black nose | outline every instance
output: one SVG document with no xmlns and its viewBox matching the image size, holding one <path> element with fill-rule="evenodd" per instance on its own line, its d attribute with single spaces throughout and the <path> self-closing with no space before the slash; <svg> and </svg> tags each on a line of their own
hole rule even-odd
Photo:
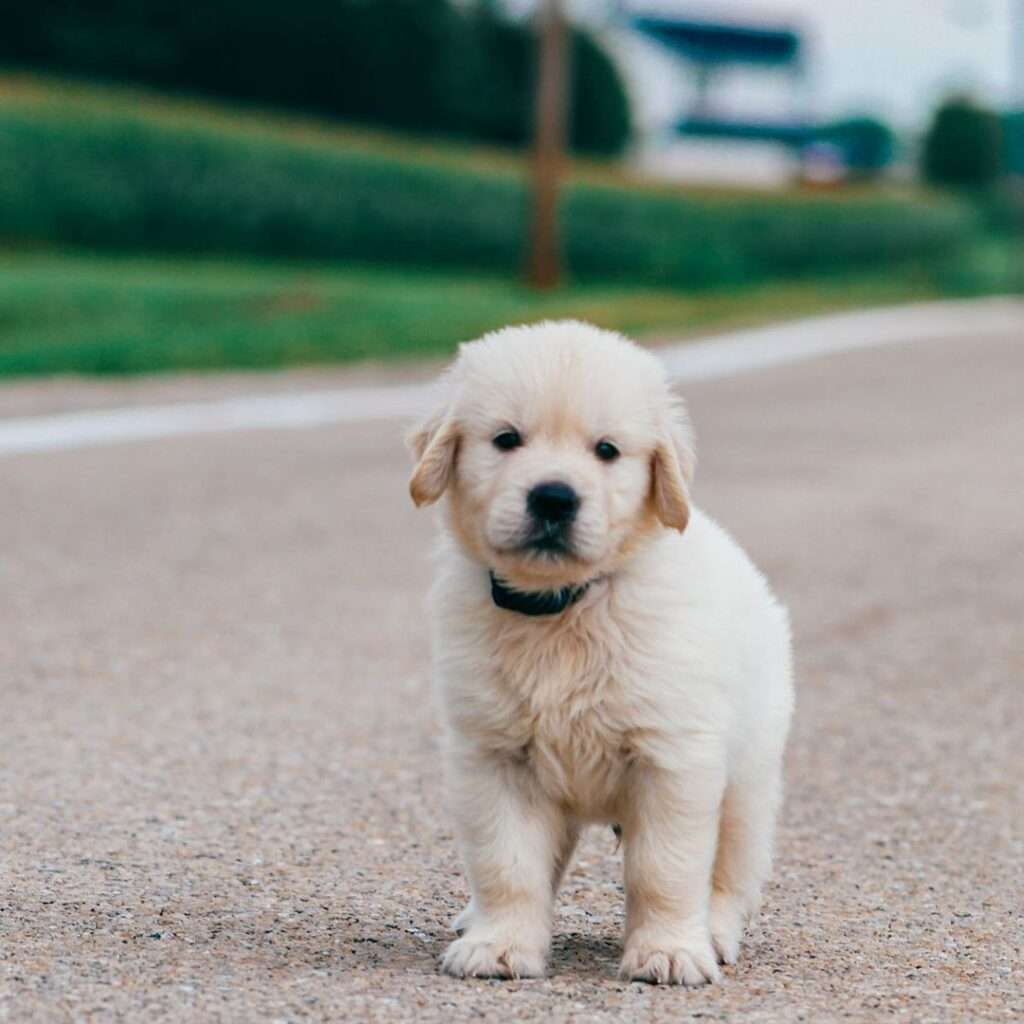
<svg viewBox="0 0 1024 1024">
<path fill-rule="evenodd" d="M 527 502 L 529 510 L 534 517 L 545 522 L 565 525 L 574 519 L 580 503 L 578 496 L 571 486 L 559 481 L 540 483 L 529 492 Z"/>
</svg>

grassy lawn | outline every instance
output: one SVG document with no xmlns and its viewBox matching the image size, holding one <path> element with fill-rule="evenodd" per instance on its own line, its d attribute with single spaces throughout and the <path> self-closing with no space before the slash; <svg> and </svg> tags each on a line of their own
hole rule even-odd
<svg viewBox="0 0 1024 1024">
<path fill-rule="evenodd" d="M 459 342 L 503 324 L 553 317 L 575 317 L 632 333 L 660 331 L 683 335 L 840 309 L 939 297 L 1022 290 L 1020 250 L 989 242 L 966 258 L 928 269 L 909 266 L 895 271 L 699 292 L 602 285 L 571 286 L 551 294 L 535 294 L 506 279 L 462 274 L 154 258 L 97 256 L 79 253 L 0 251 L 0 375 L 68 373 L 131 373 L 191 369 L 250 368 L 445 355 Z"/>
</svg>

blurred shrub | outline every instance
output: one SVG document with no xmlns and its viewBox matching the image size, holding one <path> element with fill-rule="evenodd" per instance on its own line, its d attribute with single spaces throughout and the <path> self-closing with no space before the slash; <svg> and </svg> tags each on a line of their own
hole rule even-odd
<svg viewBox="0 0 1024 1024">
<path fill-rule="evenodd" d="M 924 178 L 931 183 L 948 187 L 983 188 L 992 184 L 1001 174 L 1003 163 L 1003 148 L 1002 129 L 998 115 L 965 97 L 954 97 L 939 107 L 925 137 L 922 157 Z"/>
<path fill-rule="evenodd" d="M 958 296 L 970 296 L 998 294 L 1024 295 L 1024 245 L 1021 241 L 1009 242 L 990 236 L 983 236 L 973 243 L 935 262 L 930 271 L 941 293 Z"/>
<path fill-rule="evenodd" d="M 458 266 L 514 272 L 520 267 L 528 189 L 518 173 L 488 173 L 330 145 L 196 126 L 184 128 L 130 115 L 10 106 L 0 109 L 0 235 L 123 250 L 223 252 L 275 257 Z M 949 198 L 903 199 L 879 197 L 700 197 L 667 191 L 575 184 L 568 188 L 563 215 L 569 269 L 579 278 L 627 279 L 684 286 L 718 284 L 865 266 L 940 252 L 959 245 L 976 228 L 973 208 Z"/>
<path fill-rule="evenodd" d="M 629 140 L 631 132 L 631 114 L 627 95 L 621 78 L 605 51 L 586 33 L 574 33 L 570 67 L 572 104 L 569 131 L 570 143 L 573 149 L 600 155 L 614 155 L 620 152 Z"/>
<path fill-rule="evenodd" d="M 1005 168 L 1010 174 L 1024 178 L 1024 110 L 1005 114 L 1003 118 L 1004 160 Z"/>
<path fill-rule="evenodd" d="M 530 25 L 502 20 L 488 0 L 455 6 L 448 0 L 209 0 L 185 5 L 174 0 L 104 0 L 102 5 L 74 0 L 37 0 L 14 5 L 5 15 L 0 41 L 0 61 L 109 79 L 142 82 L 165 88 L 251 101 L 429 134 L 449 134 L 520 146 L 531 136 L 535 47 Z M 613 63 L 588 35 L 575 30 L 571 140 L 579 151 L 610 155 L 622 149 L 630 134 L 629 111 L 623 86 Z"/>
<path fill-rule="evenodd" d="M 817 135 L 816 140 L 836 145 L 841 151 L 852 178 L 867 179 L 875 177 L 891 162 L 895 149 L 893 132 L 885 123 L 870 117 L 856 117 L 837 121 L 823 127 Z"/>
<path fill-rule="evenodd" d="M 448 94 L 455 109 L 451 121 L 470 137 L 515 146 L 525 146 L 533 133 L 536 39 L 527 24 L 506 22 L 494 14 L 490 4 L 484 3 L 468 8 L 463 19 L 469 42 L 461 47 L 448 72 L 452 84 Z M 616 155 L 629 139 L 631 127 L 628 99 L 620 77 L 609 57 L 588 34 L 573 30 L 570 39 L 570 85 L 571 107 L 568 130 L 572 150 L 600 155 Z"/>
</svg>

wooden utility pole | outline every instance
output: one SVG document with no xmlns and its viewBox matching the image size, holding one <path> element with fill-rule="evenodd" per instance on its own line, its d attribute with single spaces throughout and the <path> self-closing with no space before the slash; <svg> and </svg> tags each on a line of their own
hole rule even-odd
<svg viewBox="0 0 1024 1024">
<path fill-rule="evenodd" d="M 538 37 L 539 53 L 536 95 L 533 165 L 533 188 L 527 277 L 530 285 L 539 289 L 549 289 L 558 285 L 561 276 L 558 222 L 558 200 L 564 157 L 567 109 L 567 27 L 562 8 L 562 0 L 540 0 L 538 12 Z"/>
</svg>

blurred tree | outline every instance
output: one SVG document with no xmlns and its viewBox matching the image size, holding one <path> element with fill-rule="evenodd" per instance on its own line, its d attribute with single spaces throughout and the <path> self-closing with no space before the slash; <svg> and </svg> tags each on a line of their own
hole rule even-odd
<svg viewBox="0 0 1024 1024">
<path fill-rule="evenodd" d="M 997 228 L 1024 237 L 1024 109 L 1004 114 L 1003 121 L 1004 147 L 1004 159 L 1008 177 L 994 193 L 991 205 L 992 220 Z"/>
<path fill-rule="evenodd" d="M 865 179 L 875 177 L 891 162 L 895 149 L 893 133 L 887 125 L 878 119 L 862 116 L 837 121 L 825 126 L 817 136 L 817 141 L 827 142 L 838 147 L 842 153 L 851 177 Z"/>
<path fill-rule="evenodd" d="M 1005 114 L 1003 120 L 1004 149 L 1006 169 L 1011 173 L 1018 176 L 1024 177 L 1024 109 Z"/>
<path fill-rule="evenodd" d="M 922 171 L 926 180 L 941 187 L 985 188 L 995 182 L 1003 170 L 1003 143 L 1000 119 L 994 112 L 977 104 L 968 97 L 952 97 L 939 107 L 925 137 L 922 156 Z"/>
<path fill-rule="evenodd" d="M 613 155 L 621 151 L 629 138 L 631 130 L 631 113 L 628 99 L 620 76 L 608 55 L 591 36 L 581 32 L 574 33 L 570 68 L 571 119 L 569 139 L 572 149 L 606 155 Z"/>
<path fill-rule="evenodd" d="M 533 128 L 533 101 L 536 70 L 537 45 L 530 25 L 504 20 L 488 1 L 467 9 L 465 29 L 469 42 L 452 72 L 462 80 L 452 92 L 456 123 L 463 123 L 474 137 L 522 147 L 529 141 Z M 623 150 L 631 131 L 630 106 L 621 78 L 609 56 L 588 33 L 572 31 L 569 62 L 570 82 L 569 144 L 573 150 L 611 156 Z"/>
<path fill-rule="evenodd" d="M 461 79 L 450 92 L 456 121 L 473 137 L 522 147 L 530 138 L 533 120 L 533 89 L 536 71 L 536 41 L 528 26 L 509 22 L 501 18 L 490 3 L 482 2 L 468 8 L 464 15 L 463 29 L 467 42 L 451 66 L 451 74 Z"/>
<path fill-rule="evenodd" d="M 490 0 L 456 6 L 445 0 L 205 0 L 200 4 L 182 4 L 176 0 L 25 0 L 9 5 L 0 37 L 0 62 L 252 101 L 430 134 L 447 134 L 522 146 L 530 137 L 535 53 L 530 24 L 506 21 Z M 624 89 L 612 62 L 589 35 L 573 32 L 574 67 L 570 140 L 581 151 L 610 154 L 622 149 L 629 136 L 629 112 Z"/>
</svg>

